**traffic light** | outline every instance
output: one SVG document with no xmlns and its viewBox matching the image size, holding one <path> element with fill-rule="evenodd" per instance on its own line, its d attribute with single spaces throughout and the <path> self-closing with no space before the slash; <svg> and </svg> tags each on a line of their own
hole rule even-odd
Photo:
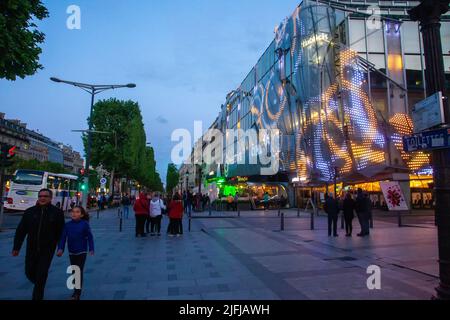
<svg viewBox="0 0 450 320">
<path fill-rule="evenodd" d="M 82 167 L 79 171 L 80 175 L 83 176 L 85 175 L 85 169 L 83 168 Z"/>
<path fill-rule="evenodd" d="M 3 144 L 2 142 L 0 150 L 0 157 L 1 165 L 5 167 L 10 166 L 13 164 L 11 160 L 16 155 L 15 150 L 16 150 L 16 146 L 12 146 L 7 144 Z"/>
<path fill-rule="evenodd" d="M 81 191 L 86 191 L 87 189 L 87 184 L 86 183 L 82 183 L 80 187 Z"/>
</svg>

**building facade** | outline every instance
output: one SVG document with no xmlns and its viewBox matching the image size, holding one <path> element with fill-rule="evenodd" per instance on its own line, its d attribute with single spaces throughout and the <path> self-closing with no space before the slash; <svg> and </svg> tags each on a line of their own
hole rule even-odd
<svg viewBox="0 0 450 320">
<path fill-rule="evenodd" d="M 70 147 L 54 141 L 48 137 L 39 132 L 27 129 L 27 125 L 19 120 L 13 120 L 5 119 L 5 114 L 0 112 L 0 142 L 9 144 L 17 147 L 16 151 L 17 157 L 26 160 L 36 159 L 41 162 L 47 161 L 63 165 L 72 173 L 79 173 L 79 171 L 83 166 L 84 161 L 79 152 L 75 151 Z"/>
<path fill-rule="evenodd" d="M 0 142 L 14 146 L 17 146 L 16 153 L 19 157 L 26 158 L 28 155 L 30 144 L 26 131 L 26 124 L 22 123 L 18 120 L 11 120 L 5 119 L 5 114 L 0 112 Z"/>
<path fill-rule="evenodd" d="M 389 180 L 399 181 L 405 194 L 416 208 L 433 207 L 432 176 L 429 155 L 422 152 L 404 153 L 401 138 L 413 132 L 411 111 L 414 104 L 425 98 L 425 84 L 423 46 L 418 23 L 409 20 L 408 10 L 419 4 L 419 1 L 306 1 L 301 2 L 294 12 L 276 27 L 275 38 L 238 88 L 228 95 L 217 119 L 217 126 L 223 133 L 227 129 L 278 129 L 280 133 L 280 168 L 277 174 L 270 176 L 259 175 L 261 164 L 237 164 L 225 157 L 227 146 L 235 150 L 234 157 L 239 143 L 247 144 L 244 157 L 255 151 L 245 140 L 245 134 L 229 140 L 224 135 L 222 164 L 218 163 L 220 175 L 230 181 L 246 181 L 237 185 L 237 189 L 252 197 L 259 197 L 266 192 L 276 197 L 284 196 L 289 198 L 291 204 L 303 205 L 313 194 L 322 199 L 325 192 L 334 192 L 334 184 L 338 194 L 360 187 L 369 192 L 374 206 L 385 207 L 386 203 L 381 193 L 379 182 Z M 450 15 L 445 15 L 441 25 L 441 32 L 448 89 L 450 82 Z"/>
</svg>

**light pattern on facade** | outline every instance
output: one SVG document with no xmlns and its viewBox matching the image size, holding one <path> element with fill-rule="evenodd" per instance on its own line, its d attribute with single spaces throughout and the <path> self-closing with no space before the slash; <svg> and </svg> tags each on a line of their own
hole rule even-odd
<svg viewBox="0 0 450 320">
<path fill-rule="evenodd" d="M 298 181 L 332 181 L 337 170 L 340 179 L 371 167 L 393 166 L 389 161 L 390 144 L 394 145 L 403 162 L 397 164 L 417 173 L 429 164 L 429 156 L 423 153 L 405 154 L 403 150 L 401 136 L 412 133 L 411 119 L 405 113 L 397 113 L 386 122 L 379 117 L 369 97 L 369 86 L 366 80 L 368 72 L 357 53 L 336 41 L 336 15 L 332 8 L 315 2 L 305 0 L 296 10 L 292 16 L 286 19 L 276 28 L 275 45 L 276 62 L 266 77 L 257 75 L 258 82 L 253 89 L 250 101 L 250 111 L 254 116 L 256 125 L 263 129 L 278 128 L 283 137 L 280 157 L 282 164 L 282 170 L 295 174 Z M 402 69 L 404 65 L 401 56 L 390 56 L 387 64 L 394 69 Z"/>
</svg>

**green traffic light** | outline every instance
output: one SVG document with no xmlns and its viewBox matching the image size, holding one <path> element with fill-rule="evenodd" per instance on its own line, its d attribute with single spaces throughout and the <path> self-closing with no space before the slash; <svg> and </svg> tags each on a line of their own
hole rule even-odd
<svg viewBox="0 0 450 320">
<path fill-rule="evenodd" d="M 85 191 L 87 187 L 86 184 L 82 184 L 81 186 L 81 190 Z"/>
</svg>

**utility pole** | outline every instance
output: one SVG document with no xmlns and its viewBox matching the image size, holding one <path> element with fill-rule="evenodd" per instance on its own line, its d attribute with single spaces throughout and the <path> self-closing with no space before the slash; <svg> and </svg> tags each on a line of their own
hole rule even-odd
<svg viewBox="0 0 450 320">
<path fill-rule="evenodd" d="M 441 91 L 444 98 L 443 104 L 444 106 L 445 124 L 448 125 L 450 121 L 450 113 L 448 99 L 445 90 L 445 76 L 441 38 L 440 29 L 440 20 L 442 15 L 446 13 L 449 9 L 450 0 L 424 0 L 420 2 L 422 3 L 408 12 L 412 20 L 420 22 L 422 36 L 424 45 L 426 89 L 426 93 L 427 97 Z M 435 212 L 437 224 L 439 257 L 439 269 L 440 281 L 439 285 L 436 289 L 438 299 L 446 300 L 450 300 L 450 212 L 448 208 L 450 207 L 450 149 L 440 149 L 432 152 L 432 162 L 434 179 L 435 197 Z"/>
<path fill-rule="evenodd" d="M 9 145 L 5 144 L 1 144 L 0 155 L 0 232 L 3 221 L 4 209 L 3 195 L 4 191 L 5 177 L 5 168 L 12 165 L 11 159 L 15 156 L 15 151 L 16 147 L 14 146 Z"/>
</svg>

